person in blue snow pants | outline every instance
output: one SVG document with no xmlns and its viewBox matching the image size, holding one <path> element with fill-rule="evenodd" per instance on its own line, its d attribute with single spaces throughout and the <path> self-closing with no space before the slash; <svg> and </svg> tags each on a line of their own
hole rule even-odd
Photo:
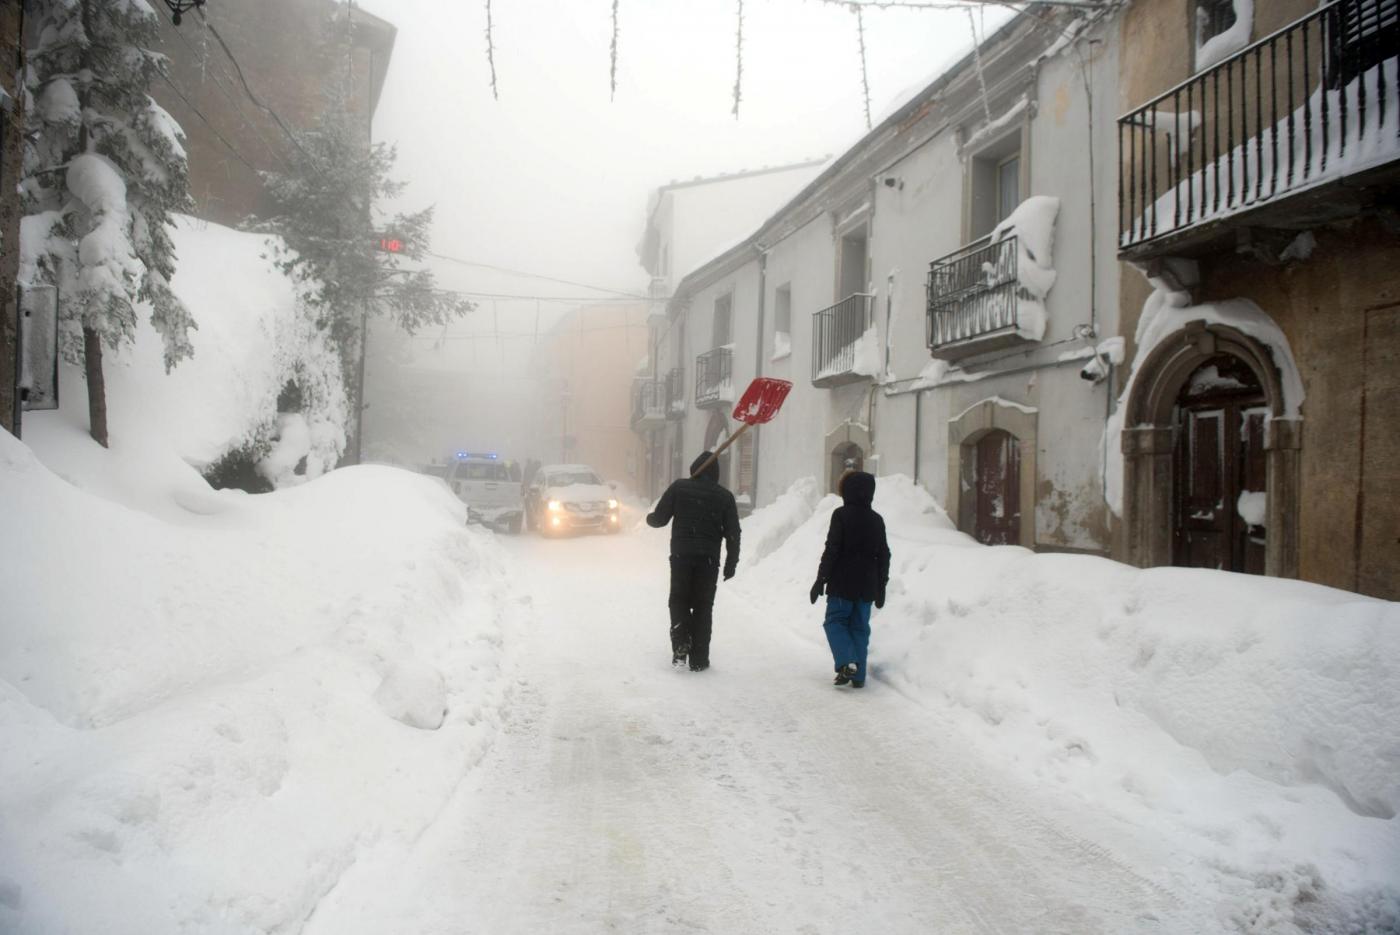
<svg viewBox="0 0 1400 935">
<path fill-rule="evenodd" d="M 843 477 L 838 487 L 844 503 L 833 513 L 816 580 L 809 593 L 813 605 L 824 592 L 827 597 L 824 627 L 833 658 L 836 686 L 863 687 L 866 679 L 871 607 L 883 608 L 889 574 L 890 554 L 883 518 L 873 508 L 876 479 L 867 472 L 850 472 Z"/>
</svg>

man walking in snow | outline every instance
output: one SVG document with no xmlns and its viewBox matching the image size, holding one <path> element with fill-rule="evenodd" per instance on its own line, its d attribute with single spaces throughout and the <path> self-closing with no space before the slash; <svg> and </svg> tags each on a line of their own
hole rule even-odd
<svg viewBox="0 0 1400 935">
<path fill-rule="evenodd" d="M 670 560 L 671 573 L 669 598 L 670 630 L 674 667 L 689 665 L 691 672 L 708 669 L 712 622 L 712 608 L 718 582 L 721 539 L 725 545 L 724 580 L 732 579 L 738 563 L 740 532 L 736 502 L 732 494 L 719 483 L 719 465 L 706 450 L 691 464 L 692 476 L 708 460 L 708 465 L 698 475 L 673 482 L 662 495 L 653 511 L 646 518 L 650 527 L 661 528 L 671 523 Z"/>
<path fill-rule="evenodd" d="M 862 688 L 865 682 L 871 607 L 883 608 L 889 575 L 890 555 L 883 518 L 872 507 L 877 480 L 869 473 L 853 471 L 847 473 L 837 486 L 844 502 L 833 513 L 816 580 L 809 593 L 811 604 L 825 591 L 827 598 L 824 627 L 832 654 L 836 673 L 834 684 Z"/>
</svg>

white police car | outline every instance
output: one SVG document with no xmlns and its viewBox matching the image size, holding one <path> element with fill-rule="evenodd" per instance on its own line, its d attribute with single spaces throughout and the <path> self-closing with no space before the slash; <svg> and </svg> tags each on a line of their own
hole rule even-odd
<svg viewBox="0 0 1400 935">
<path fill-rule="evenodd" d="M 457 452 L 448 465 L 445 480 L 455 495 L 467 505 L 469 521 L 516 533 L 521 532 L 524 516 L 520 468 L 515 463 L 502 460 L 494 453 Z"/>
</svg>

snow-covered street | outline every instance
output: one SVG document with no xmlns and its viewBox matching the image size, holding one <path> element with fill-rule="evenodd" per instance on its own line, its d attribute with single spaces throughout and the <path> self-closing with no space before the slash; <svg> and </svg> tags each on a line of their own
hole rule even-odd
<svg viewBox="0 0 1400 935">
<path fill-rule="evenodd" d="M 665 538 L 646 530 L 619 537 L 544 541 L 532 536 L 507 544 L 534 593 L 539 628 L 522 655 L 519 684 L 504 716 L 504 733 L 440 818 L 407 854 L 391 853 L 355 866 L 320 906 L 306 931 L 315 933 L 750 932 L 827 932 L 850 928 L 891 933 L 1207 931 L 1217 924 L 1169 887 L 1171 857 L 1155 841 L 1118 834 L 1089 808 L 1065 809 L 998 774 L 911 700 L 876 680 L 861 694 L 831 687 L 816 607 L 807 615 L 811 639 L 796 635 L 738 579 L 720 587 L 711 670 L 696 674 L 671 670 L 665 620 Z"/>
</svg>

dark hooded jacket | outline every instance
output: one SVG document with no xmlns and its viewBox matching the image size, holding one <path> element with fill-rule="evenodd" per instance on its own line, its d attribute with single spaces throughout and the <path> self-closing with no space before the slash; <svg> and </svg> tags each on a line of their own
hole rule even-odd
<svg viewBox="0 0 1400 935">
<path fill-rule="evenodd" d="M 676 556 L 708 556 L 718 560 L 721 541 L 725 542 L 725 571 L 727 577 L 736 569 L 739 554 L 740 532 L 736 502 L 732 494 L 719 484 L 719 467 L 717 461 L 711 463 L 699 477 L 678 479 L 668 487 L 647 519 L 649 525 L 658 529 L 671 523 L 671 555 Z M 701 454 L 691 465 L 692 473 L 711 455 L 708 451 Z"/>
<path fill-rule="evenodd" d="M 825 586 L 826 594 L 854 601 L 874 601 L 883 594 L 889 577 L 890 554 L 883 519 L 872 507 L 876 481 L 873 475 L 863 472 L 854 472 L 845 476 L 840 487 L 844 503 L 834 511 L 818 571 L 818 583 Z"/>
</svg>

